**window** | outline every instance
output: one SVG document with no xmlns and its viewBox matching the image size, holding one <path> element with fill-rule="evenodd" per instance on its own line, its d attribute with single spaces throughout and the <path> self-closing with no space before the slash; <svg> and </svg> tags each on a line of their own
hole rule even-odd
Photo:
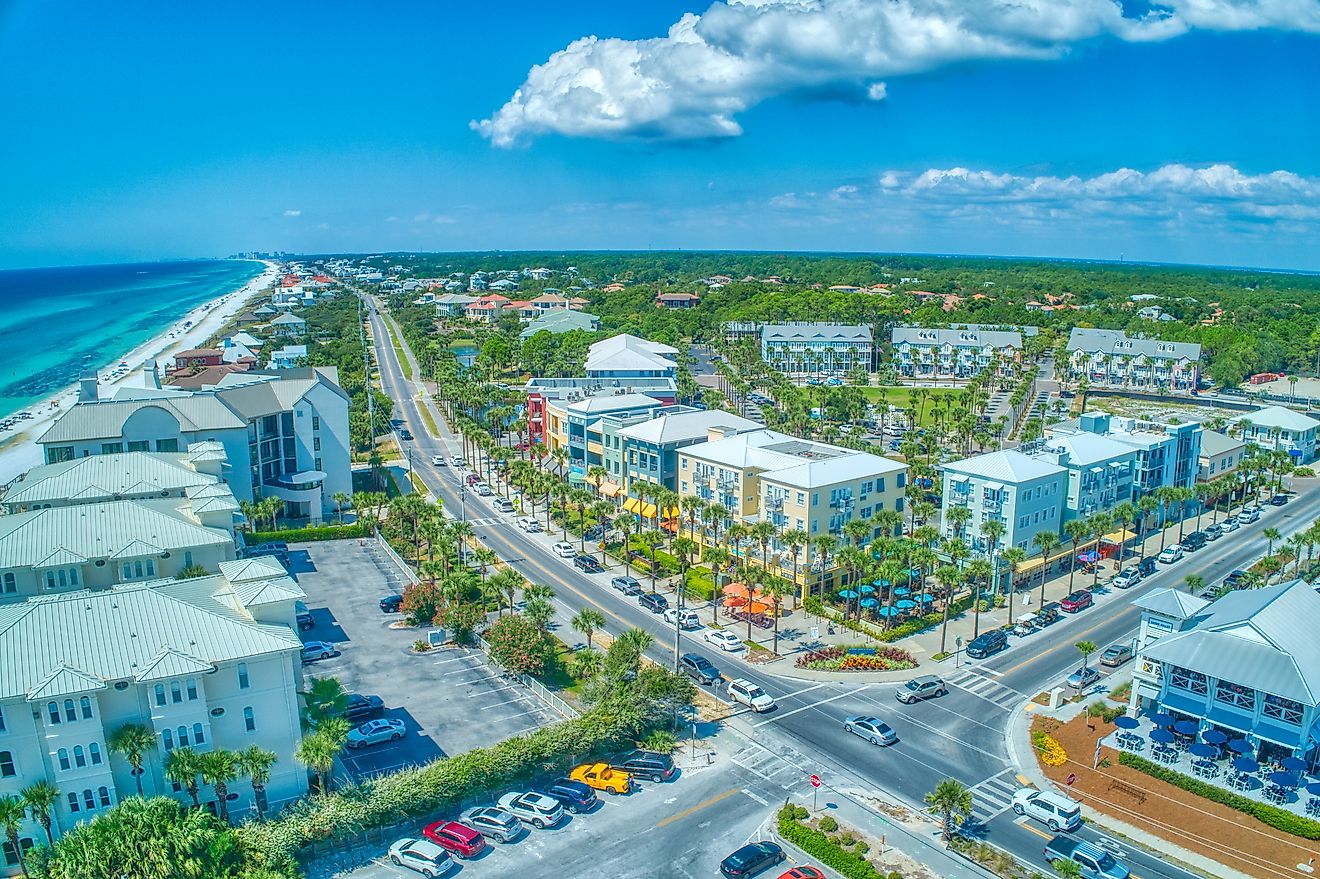
<svg viewBox="0 0 1320 879">
<path fill-rule="evenodd" d="M 156 442 L 157 452 L 178 452 L 178 442 L 177 438 L 171 438 L 173 439 L 159 440 Z"/>
<path fill-rule="evenodd" d="M 1304 708 L 1300 702 L 1267 693 L 1264 697 L 1263 715 L 1293 725 L 1301 725 L 1303 718 Z"/>
<path fill-rule="evenodd" d="M 109 791 L 106 786 L 100 786 L 98 789 L 98 797 L 101 807 L 109 807 L 111 804 L 111 799 Z"/>
<path fill-rule="evenodd" d="M 0 751 L 0 777 L 14 777 L 16 774 L 16 768 L 12 753 L 11 751 Z"/>
<path fill-rule="evenodd" d="M 158 706 L 164 706 L 166 702 L 164 685 L 158 682 L 154 687 L 155 704 Z"/>
<path fill-rule="evenodd" d="M 187 726 L 179 726 L 176 731 L 178 743 L 181 747 L 185 747 L 189 745 Z"/>
<path fill-rule="evenodd" d="M 102 761 L 102 756 L 99 744 L 94 742 L 89 745 L 89 754 L 92 765 L 101 765 Z"/>
<path fill-rule="evenodd" d="M 92 719 L 93 715 L 89 696 L 84 696 L 80 698 L 80 707 L 82 719 Z"/>
<path fill-rule="evenodd" d="M 75 745 L 73 749 L 73 755 L 75 764 L 80 768 L 84 768 L 87 764 L 85 752 L 81 745 Z"/>
<path fill-rule="evenodd" d="M 192 551 L 188 550 L 184 552 L 184 568 L 191 567 L 193 564 L 193 560 Z"/>
<path fill-rule="evenodd" d="M 255 722 L 253 709 L 250 707 L 244 707 L 243 712 L 244 722 L 246 731 L 251 732 L 255 730 Z"/>
<path fill-rule="evenodd" d="M 145 452 L 150 450 L 150 442 L 144 440 L 142 441 L 130 441 L 126 443 L 126 448 L 128 452 L 140 451 Z"/>
<path fill-rule="evenodd" d="M 312 428 L 314 431 L 319 430 L 320 425 L 320 421 L 319 416 L 312 416 Z"/>
<path fill-rule="evenodd" d="M 0 732 L 4 732 L 6 730 L 6 726 L 4 718 L 3 709 L 0 709 Z"/>
<path fill-rule="evenodd" d="M 83 791 L 83 799 L 85 808 L 90 811 L 96 809 L 96 801 L 93 794 L 93 792 L 90 788 Z"/>
<path fill-rule="evenodd" d="M 1253 710 L 1255 706 L 1255 690 L 1250 688 L 1227 681 L 1221 680 L 1217 682 L 1215 696 L 1216 701 L 1222 702 L 1242 709 Z"/>
<path fill-rule="evenodd" d="M 240 689 L 245 689 L 249 688 L 249 678 L 246 663 L 239 663 L 237 666 L 237 670 L 238 684 Z"/>
<path fill-rule="evenodd" d="M 77 719 L 77 715 L 75 709 L 75 705 L 72 699 L 66 699 L 64 702 L 64 710 L 65 720 L 69 722 L 75 722 Z"/>
<path fill-rule="evenodd" d="M 182 691 L 178 681 L 173 681 L 170 683 L 171 699 L 172 703 L 176 704 L 182 702 Z"/>
<path fill-rule="evenodd" d="M 313 437 L 313 451 L 319 451 L 321 447 L 321 439 L 318 437 Z"/>
<path fill-rule="evenodd" d="M 71 767 L 71 766 L 67 749 L 61 748 L 57 752 L 57 759 L 61 770 L 68 771 Z"/>
<path fill-rule="evenodd" d="M 20 851 L 25 858 L 34 845 L 34 840 L 28 837 L 24 837 L 19 840 L 19 847 L 16 852 L 11 842 L 7 838 L 3 842 L 3 848 L 5 864 L 10 867 L 18 866 L 21 862 L 19 856 Z"/>
<path fill-rule="evenodd" d="M 194 745 L 201 745 L 205 744 L 205 739 L 202 723 L 196 723 L 193 725 Z"/>
<path fill-rule="evenodd" d="M 174 746 L 172 730 L 166 729 L 162 733 L 163 748 L 166 752 L 170 751 Z"/>
<path fill-rule="evenodd" d="M 80 811 L 80 807 L 77 792 L 72 792 L 68 794 L 68 808 L 71 813 L 76 813 Z"/>
<path fill-rule="evenodd" d="M 2 586 L 3 593 L 12 593 L 16 592 L 16 576 L 13 572 L 8 572 L 3 575 Z"/>
<path fill-rule="evenodd" d="M 198 697 L 198 692 L 196 679 L 191 678 L 186 680 L 186 688 L 188 701 L 195 701 Z"/>
<path fill-rule="evenodd" d="M 123 445 L 120 441 L 115 443 L 103 443 L 101 446 L 101 454 L 110 454 L 121 453 L 123 450 Z"/>
</svg>

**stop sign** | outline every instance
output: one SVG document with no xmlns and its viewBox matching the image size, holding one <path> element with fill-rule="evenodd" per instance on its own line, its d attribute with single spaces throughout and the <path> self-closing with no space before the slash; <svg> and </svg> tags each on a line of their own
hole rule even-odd
<svg viewBox="0 0 1320 879">
<path fill-rule="evenodd" d="M 821 780 L 819 776 L 815 774 L 811 774 L 809 778 L 811 784 L 813 788 L 819 788 L 821 785 Z"/>
</svg>

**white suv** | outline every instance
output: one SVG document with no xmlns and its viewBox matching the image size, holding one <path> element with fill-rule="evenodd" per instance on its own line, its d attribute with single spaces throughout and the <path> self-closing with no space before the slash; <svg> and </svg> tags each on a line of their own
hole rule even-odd
<svg viewBox="0 0 1320 879">
<path fill-rule="evenodd" d="M 561 558 L 574 558 L 577 554 L 577 549 L 572 543 L 560 541 L 553 545 L 553 552 Z"/>
<path fill-rule="evenodd" d="M 1053 832 L 1076 830 L 1082 824 L 1080 804 L 1061 794 L 1029 788 L 1022 788 L 1015 793 L 1012 802 L 1013 811 L 1020 816 L 1025 815 L 1043 823 Z"/>
<path fill-rule="evenodd" d="M 539 521 L 529 516 L 526 516 L 518 518 L 516 522 L 518 528 L 528 533 L 538 533 L 543 531 Z"/>
<path fill-rule="evenodd" d="M 775 707 L 775 700 L 757 685 L 745 679 L 736 679 L 729 682 L 727 692 L 732 700 L 747 706 L 757 713 L 767 711 Z"/>
</svg>

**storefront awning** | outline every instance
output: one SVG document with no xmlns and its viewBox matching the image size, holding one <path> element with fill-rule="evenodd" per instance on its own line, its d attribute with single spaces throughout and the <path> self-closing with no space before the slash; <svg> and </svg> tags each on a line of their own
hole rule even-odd
<svg viewBox="0 0 1320 879">
<path fill-rule="evenodd" d="M 614 482 L 606 480 L 601 482 L 598 487 L 599 493 L 603 496 L 612 498 L 617 496 L 622 489 L 620 485 Z"/>
<path fill-rule="evenodd" d="M 1202 717 L 1205 712 L 1205 702 L 1204 697 L 1195 697 L 1174 692 L 1169 692 L 1159 701 L 1162 709 L 1175 711 L 1195 717 Z"/>
<path fill-rule="evenodd" d="M 630 497 L 624 501 L 623 506 L 624 510 L 631 513 L 640 515 L 640 510 L 642 502 L 639 499 Z"/>
</svg>

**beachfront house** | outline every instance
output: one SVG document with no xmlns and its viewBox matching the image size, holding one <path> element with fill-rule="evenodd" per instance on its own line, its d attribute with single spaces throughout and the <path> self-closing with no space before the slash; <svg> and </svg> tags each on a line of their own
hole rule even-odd
<svg viewBox="0 0 1320 879">
<path fill-rule="evenodd" d="M 1315 460 L 1317 448 L 1317 430 L 1320 426 L 1320 421 L 1310 416 L 1283 406 L 1272 406 L 1243 415 L 1236 423 L 1241 424 L 1243 438 L 1261 448 L 1273 451 L 1285 451 L 1299 464 L 1305 464 Z"/>
<path fill-rule="evenodd" d="M 302 318 L 292 314 L 283 314 L 269 322 L 272 337 L 293 336 L 300 336 L 306 333 L 307 327 L 306 321 Z"/>
</svg>

